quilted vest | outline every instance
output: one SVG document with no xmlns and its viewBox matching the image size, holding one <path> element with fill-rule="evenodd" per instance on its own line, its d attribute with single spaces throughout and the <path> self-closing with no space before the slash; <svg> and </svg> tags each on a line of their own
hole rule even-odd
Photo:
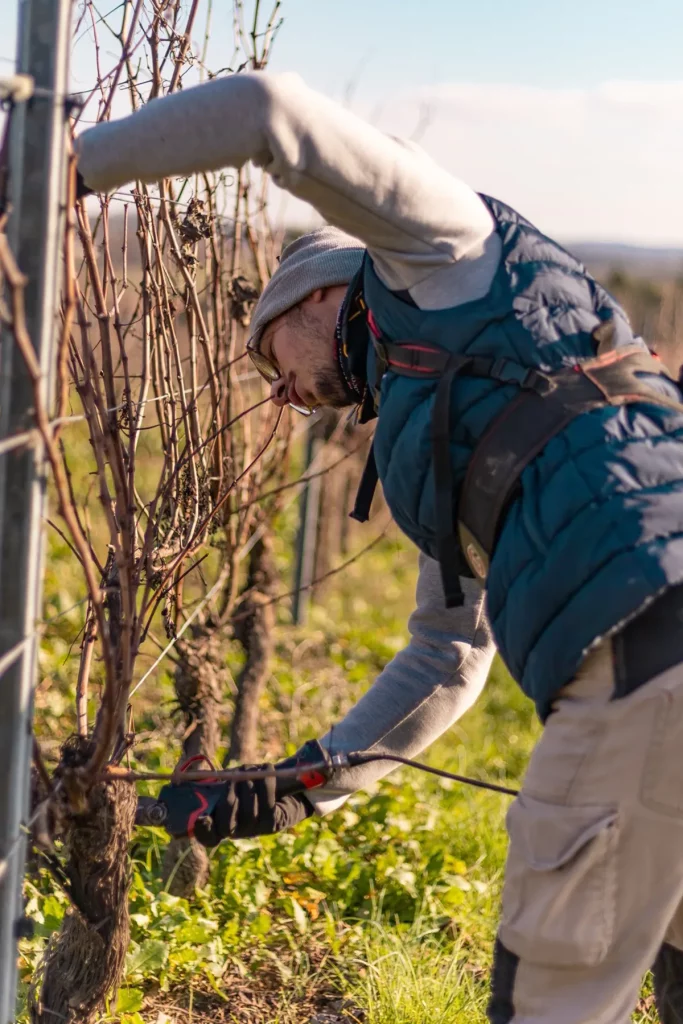
<svg viewBox="0 0 683 1024">
<path fill-rule="evenodd" d="M 666 375 L 653 372 L 648 380 L 672 407 L 645 400 L 596 408 L 573 417 L 522 470 L 517 493 L 506 509 L 486 580 L 488 613 L 498 649 L 509 670 L 545 718 L 557 691 L 573 677 L 586 651 L 600 639 L 616 631 L 667 588 L 683 581 L 683 413 L 672 405 L 682 399 L 678 388 Z M 623 310 L 569 253 L 504 204 L 484 196 L 502 242 L 501 262 L 487 296 L 446 310 L 424 311 L 385 288 L 367 259 L 362 290 L 376 334 L 389 342 L 433 345 L 452 354 L 504 361 L 552 376 L 596 357 L 596 328 L 609 321 L 613 347 L 646 345 L 633 334 Z M 378 420 L 374 446 L 377 469 L 387 503 L 398 525 L 428 556 L 438 557 L 432 420 L 438 381 L 392 372 L 390 365 L 378 380 L 376 351 L 369 347 L 367 373 L 376 390 Z M 519 395 L 519 386 L 499 379 L 456 374 L 450 387 L 449 445 L 454 511 L 473 452 L 492 422 Z"/>
</svg>

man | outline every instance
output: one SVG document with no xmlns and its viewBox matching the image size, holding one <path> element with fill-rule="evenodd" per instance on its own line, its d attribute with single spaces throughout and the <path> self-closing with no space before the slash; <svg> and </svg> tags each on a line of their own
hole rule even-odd
<svg viewBox="0 0 683 1024">
<path fill-rule="evenodd" d="M 313 204 L 331 226 L 294 242 L 260 300 L 252 322 L 251 357 L 270 382 L 273 402 L 301 407 L 358 405 L 364 419 L 378 413 L 373 460 L 394 518 L 422 551 L 417 611 L 411 620 L 412 639 L 333 734 L 335 747 L 417 751 L 451 724 L 477 695 L 490 664 L 492 648 L 471 577 L 485 583 L 488 615 L 501 655 L 547 725 L 508 819 L 510 843 L 489 1010 L 491 1022 L 613 1023 L 628 1019 L 643 974 L 653 962 L 663 1022 L 683 1020 L 683 906 L 683 633 L 683 410 L 679 389 L 631 332 L 624 313 L 571 256 L 503 204 L 477 195 L 418 151 L 390 138 L 307 88 L 296 77 L 246 74 L 221 79 L 151 103 L 133 116 L 87 130 L 78 141 L 80 171 L 87 186 L 104 191 L 125 183 L 255 162 L 288 191 Z M 212 839 L 269 832 L 331 807 L 379 773 L 364 768 L 343 772 L 317 796 L 278 799 L 275 786 L 230 787 L 215 814 Z M 364 476 L 357 512 L 361 518 L 372 494 L 373 462 Z"/>
</svg>

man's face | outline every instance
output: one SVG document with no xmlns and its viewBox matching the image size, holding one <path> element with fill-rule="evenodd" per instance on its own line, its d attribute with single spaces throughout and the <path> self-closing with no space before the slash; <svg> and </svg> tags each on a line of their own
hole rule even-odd
<svg viewBox="0 0 683 1024">
<path fill-rule="evenodd" d="M 280 376 L 271 386 L 271 399 L 279 407 L 289 404 L 313 408 L 324 406 L 342 408 L 350 404 L 342 385 L 336 352 L 335 330 L 339 309 L 346 293 L 345 285 L 316 290 L 295 307 L 275 319 L 267 326 L 261 339 L 260 352 L 279 369 Z"/>
</svg>

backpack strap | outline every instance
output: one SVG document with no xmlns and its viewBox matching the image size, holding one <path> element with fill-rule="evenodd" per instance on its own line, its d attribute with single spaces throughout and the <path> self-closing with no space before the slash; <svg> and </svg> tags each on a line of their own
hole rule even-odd
<svg viewBox="0 0 683 1024">
<path fill-rule="evenodd" d="M 472 566 L 463 562 L 457 537 L 453 507 L 454 487 L 451 453 L 451 398 L 452 384 L 457 374 L 488 378 L 543 394 L 553 387 L 548 376 L 508 359 L 452 354 L 417 341 L 389 342 L 375 329 L 370 332 L 375 351 L 377 370 L 375 385 L 377 390 L 385 372 L 390 371 L 416 379 L 438 379 L 432 417 L 433 454 L 435 486 L 436 544 L 446 605 L 448 608 L 461 606 L 464 601 L 460 580 L 460 575 L 472 575 Z M 379 476 L 372 447 L 360 482 L 351 517 L 360 522 L 367 521 Z"/>
<path fill-rule="evenodd" d="M 683 403 L 666 397 L 638 374 L 669 376 L 659 360 L 639 345 L 630 345 L 611 350 L 551 375 L 553 388 L 544 395 L 531 391 L 521 391 L 493 421 L 480 439 L 470 460 L 461 491 L 458 509 L 458 532 L 461 550 L 476 576 L 483 581 L 487 575 L 490 562 L 507 510 L 519 491 L 522 472 L 552 439 L 578 415 L 606 405 L 620 405 L 637 402 L 647 402 L 683 413 Z"/>
<path fill-rule="evenodd" d="M 420 379 L 441 378 L 449 367 L 454 368 L 454 375 L 460 373 L 471 376 L 488 378 L 504 384 L 515 384 L 522 388 L 544 393 L 551 388 L 549 376 L 533 368 L 526 367 L 509 359 L 470 355 L 458 355 L 427 346 L 423 343 L 410 341 L 395 343 L 373 338 L 379 365 L 400 375 Z"/>
<path fill-rule="evenodd" d="M 371 445 L 358 488 L 353 509 L 349 514 L 351 518 L 361 523 L 367 522 L 378 481 L 378 473 L 374 450 L 374 440 Z"/>
<path fill-rule="evenodd" d="M 416 379 L 439 379 L 434 401 L 432 421 L 437 547 L 447 608 L 463 603 L 459 579 L 462 553 L 472 574 L 484 582 L 506 512 L 519 490 L 522 473 L 552 438 L 580 414 L 602 406 L 646 402 L 683 413 L 683 403 L 661 394 L 642 374 L 671 378 L 661 361 L 638 344 L 612 348 L 613 325 L 608 321 L 601 323 L 593 333 L 599 355 L 565 369 L 547 374 L 506 359 L 452 354 L 419 341 L 391 342 L 372 336 L 381 369 Z M 454 513 L 454 485 L 451 455 L 450 401 L 453 381 L 458 374 L 487 378 L 503 384 L 515 384 L 521 391 L 494 419 L 480 439 L 469 462 L 462 488 L 456 517 Z M 359 494 L 363 489 L 365 472 Z"/>
<path fill-rule="evenodd" d="M 454 379 L 461 367 L 462 359 L 452 354 L 447 360 L 438 384 L 433 405 L 432 422 L 432 433 L 435 491 L 436 543 L 446 607 L 460 607 L 465 602 L 459 576 L 459 560 L 453 556 L 459 549 L 454 527 L 453 504 L 454 485 L 451 452 L 451 392 Z"/>
</svg>

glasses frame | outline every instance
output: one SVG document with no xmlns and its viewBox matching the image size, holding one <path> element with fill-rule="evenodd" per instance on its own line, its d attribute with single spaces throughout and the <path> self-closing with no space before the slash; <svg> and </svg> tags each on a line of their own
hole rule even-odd
<svg viewBox="0 0 683 1024">
<path fill-rule="evenodd" d="M 281 372 L 273 360 L 263 354 L 260 349 L 261 337 L 257 339 L 252 337 L 247 341 L 246 350 L 254 367 L 267 384 L 273 384 L 282 377 Z M 288 401 L 288 405 L 296 412 L 305 417 L 311 416 L 316 410 L 310 407 L 298 405 Z"/>
</svg>

